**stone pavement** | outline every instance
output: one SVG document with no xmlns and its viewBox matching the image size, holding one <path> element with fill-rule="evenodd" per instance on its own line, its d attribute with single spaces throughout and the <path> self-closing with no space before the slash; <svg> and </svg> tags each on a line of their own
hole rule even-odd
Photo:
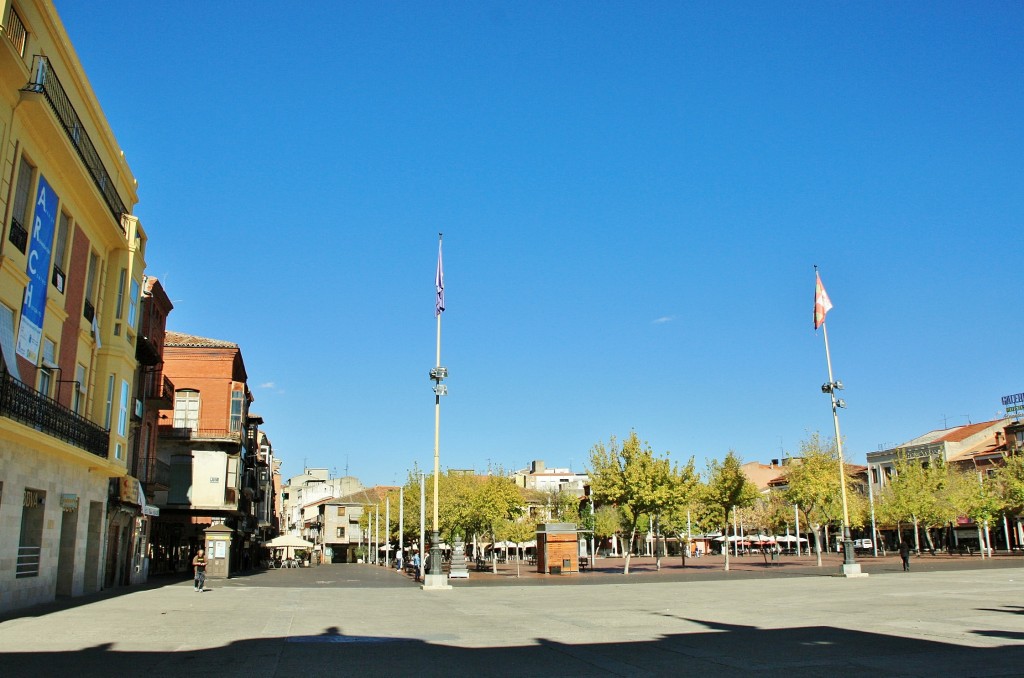
<svg viewBox="0 0 1024 678">
<path fill-rule="evenodd" d="M 335 565 L 297 570 L 278 570 L 209 583 L 209 591 L 199 594 L 186 580 L 62 602 L 0 618 L 0 674 L 14 676 L 318 676 L 322 675 L 613 676 L 671 675 L 820 677 L 838 672 L 896 676 L 1024 676 L 1024 560 L 998 558 L 985 564 L 965 559 L 943 568 L 906 573 L 885 568 L 864 579 L 839 579 L 813 568 L 778 568 L 772 576 L 752 576 L 742 571 L 674 580 L 669 576 L 586 575 L 533 579 L 546 585 L 531 586 L 507 577 L 504 585 L 458 585 L 450 591 L 425 592 L 397 572 L 365 565 Z"/>
</svg>

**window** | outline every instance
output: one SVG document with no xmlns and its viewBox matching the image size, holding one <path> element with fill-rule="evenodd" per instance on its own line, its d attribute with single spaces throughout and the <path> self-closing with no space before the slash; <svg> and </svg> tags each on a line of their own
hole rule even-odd
<svg viewBox="0 0 1024 678">
<path fill-rule="evenodd" d="M 82 364 L 78 364 L 76 368 L 75 379 L 76 383 L 72 398 L 72 408 L 75 413 L 82 414 L 82 408 L 86 392 L 86 366 Z"/>
<path fill-rule="evenodd" d="M 97 271 L 99 264 L 99 260 L 98 255 L 94 252 L 90 252 L 86 281 L 85 300 L 83 307 L 83 315 L 91 324 L 95 315 L 95 305 L 96 301 L 95 292 Z"/>
<path fill-rule="evenodd" d="M 122 380 L 119 405 L 118 434 L 121 436 L 125 436 L 127 432 L 128 412 L 128 407 L 130 392 L 130 387 L 127 380 Z"/>
<path fill-rule="evenodd" d="M 52 256 L 53 260 L 53 271 L 51 281 L 56 288 L 58 292 L 64 293 L 66 277 L 67 241 L 70 228 L 70 217 L 66 212 L 61 212 L 54 244 L 53 252 Z"/>
<path fill-rule="evenodd" d="M 26 28 L 23 21 L 12 6 L 10 9 L 6 26 L 6 33 L 18 53 L 21 57 L 25 56 L 29 33 Z"/>
<path fill-rule="evenodd" d="M 111 420 L 115 383 L 115 375 L 111 374 L 108 378 L 104 420 L 104 426 L 109 432 L 111 425 Z"/>
<path fill-rule="evenodd" d="M 338 506 L 337 509 L 337 516 L 341 517 L 346 515 L 346 507 L 342 506 Z"/>
<path fill-rule="evenodd" d="M 134 332 L 136 331 L 137 312 L 139 303 L 140 287 L 139 283 L 133 278 L 130 283 L 129 302 L 127 317 L 127 323 L 129 331 Z"/>
<path fill-rule="evenodd" d="M 187 428 L 195 432 L 198 428 L 200 404 L 200 397 L 199 391 L 184 389 L 175 392 L 173 427 L 183 429 Z"/>
<path fill-rule="evenodd" d="M 337 527 L 336 530 L 336 537 L 339 538 L 344 538 L 345 536 L 345 527 Z"/>
<path fill-rule="evenodd" d="M 244 392 L 240 390 L 232 391 L 230 421 L 230 431 L 237 432 L 241 430 L 241 423 L 243 410 L 244 396 Z"/>
<path fill-rule="evenodd" d="M 123 448 L 122 443 L 118 442 L 115 445 L 115 459 L 120 460 L 123 458 Z"/>
<path fill-rule="evenodd" d="M 29 198 L 35 176 L 35 167 L 23 156 L 19 165 L 11 218 L 10 232 L 8 237 L 10 242 L 21 252 L 25 254 L 28 238 L 27 224 L 28 216 Z"/>
<path fill-rule="evenodd" d="M 24 493 L 20 534 L 15 576 L 19 578 L 35 577 L 39 575 L 39 569 L 44 521 L 45 491 L 30 488 L 26 488 Z"/>
<path fill-rule="evenodd" d="M 127 269 L 122 268 L 119 273 L 119 278 L 116 293 L 117 294 L 116 299 L 115 318 L 119 320 L 123 317 L 123 308 L 125 289 L 127 274 Z"/>
<path fill-rule="evenodd" d="M 43 337 L 41 364 L 39 368 L 39 385 L 38 389 L 40 393 L 48 397 L 52 397 L 51 392 L 53 381 L 53 371 L 56 367 L 55 352 L 55 342 Z"/>
</svg>

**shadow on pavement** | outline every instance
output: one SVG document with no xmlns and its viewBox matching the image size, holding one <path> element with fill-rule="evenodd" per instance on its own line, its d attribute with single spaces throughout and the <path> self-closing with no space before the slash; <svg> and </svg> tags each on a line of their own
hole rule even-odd
<svg viewBox="0 0 1024 678">
<path fill-rule="evenodd" d="M 6 675 L 144 676 L 266 676 L 399 675 L 432 676 L 460 674 L 476 676 L 509 676 L 695 675 L 816 677 L 843 670 L 859 675 L 1006 675 L 1019 672 L 1024 656 L 1024 645 L 1010 644 L 987 648 L 966 647 L 941 642 L 862 632 L 824 626 L 766 629 L 664 615 L 668 626 L 675 620 L 687 629 L 649 641 L 569 644 L 539 637 L 534 644 L 509 647 L 460 647 L 404 637 L 352 636 L 333 626 L 318 635 L 250 639 L 215 648 L 175 652 L 133 652 L 117 650 L 110 642 L 74 652 L 17 652 L 0 654 L 0 663 Z M 1022 634 L 979 629 L 976 635 L 1020 640 Z"/>
</svg>

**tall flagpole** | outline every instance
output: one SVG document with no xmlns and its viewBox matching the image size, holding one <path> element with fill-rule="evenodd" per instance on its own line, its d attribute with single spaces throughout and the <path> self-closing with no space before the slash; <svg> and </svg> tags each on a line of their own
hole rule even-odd
<svg viewBox="0 0 1024 678">
<path fill-rule="evenodd" d="M 440 416 L 440 397 L 447 394 L 447 386 L 441 383 L 447 376 L 447 369 L 441 366 L 441 316 L 445 308 L 444 291 L 444 281 L 442 257 L 442 243 L 443 233 L 438 233 L 438 259 L 435 279 L 436 297 L 435 311 L 436 319 L 436 363 L 429 376 L 435 383 L 433 388 L 435 395 L 434 459 L 433 478 L 433 506 L 430 561 L 429 571 L 424 578 L 424 589 L 445 589 L 450 587 L 444 574 L 441 561 L 439 514 L 439 438 Z"/>
<path fill-rule="evenodd" d="M 815 329 L 820 326 L 823 332 L 828 374 L 828 382 L 822 386 L 822 391 L 827 392 L 830 396 L 838 458 L 838 465 L 843 513 L 843 542 L 844 560 L 841 573 L 846 576 L 862 576 L 860 565 L 855 562 L 853 545 L 851 535 L 846 485 L 846 475 L 838 415 L 838 409 L 845 406 L 845 401 L 836 398 L 835 391 L 843 388 L 842 383 L 834 379 L 833 375 L 825 316 L 832 306 L 821 282 L 816 265 L 815 268 L 816 283 L 815 302 Z"/>
</svg>

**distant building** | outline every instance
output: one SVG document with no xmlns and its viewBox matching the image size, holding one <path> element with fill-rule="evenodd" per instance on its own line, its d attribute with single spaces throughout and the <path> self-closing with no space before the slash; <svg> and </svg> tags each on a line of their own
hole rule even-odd
<svg viewBox="0 0 1024 678">
<path fill-rule="evenodd" d="M 998 465 L 1006 448 L 1009 430 L 1009 438 L 1015 442 L 1021 428 L 1008 418 L 943 429 L 933 430 L 893 448 L 866 454 L 871 483 L 875 492 L 888 485 L 895 472 L 895 464 L 899 459 L 916 460 L 926 464 L 938 460 L 962 467 L 966 466 L 983 470 L 991 469 Z"/>
<path fill-rule="evenodd" d="M 535 490 L 539 492 L 570 492 L 580 497 L 584 495 L 585 488 L 590 482 L 589 476 L 584 473 L 576 473 L 567 468 L 547 468 L 543 460 L 535 460 L 525 469 L 513 473 L 513 479 L 518 486 L 528 490 Z"/>
</svg>

